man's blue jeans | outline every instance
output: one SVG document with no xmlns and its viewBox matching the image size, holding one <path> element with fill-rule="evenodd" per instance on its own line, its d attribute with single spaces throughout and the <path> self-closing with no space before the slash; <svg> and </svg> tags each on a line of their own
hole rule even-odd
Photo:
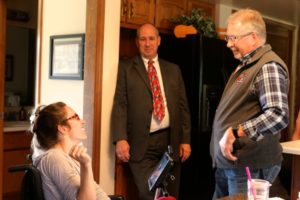
<svg viewBox="0 0 300 200">
<path fill-rule="evenodd" d="M 215 190 L 213 198 L 214 200 L 222 197 L 239 193 L 247 193 L 247 177 L 246 170 L 244 169 L 225 169 L 217 168 L 215 174 L 215 179 L 216 183 L 215 186 Z M 250 168 L 251 177 L 254 179 L 261 179 L 266 180 L 272 183 L 274 182 L 281 169 L 281 165 L 275 165 L 269 168 L 259 169 L 252 169 Z"/>
</svg>

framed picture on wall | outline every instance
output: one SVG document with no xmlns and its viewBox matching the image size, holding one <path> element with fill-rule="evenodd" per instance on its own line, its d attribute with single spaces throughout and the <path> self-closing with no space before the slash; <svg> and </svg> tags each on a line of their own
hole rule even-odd
<svg viewBox="0 0 300 200">
<path fill-rule="evenodd" d="M 5 81 L 12 81 L 13 79 L 13 74 L 14 60 L 14 56 L 12 55 L 6 55 L 5 60 Z"/>
<path fill-rule="evenodd" d="M 85 34 L 72 34 L 70 35 L 56 35 L 50 36 L 50 56 L 49 79 L 60 79 L 79 80 L 83 80 L 83 76 L 84 54 L 84 50 Z"/>
</svg>

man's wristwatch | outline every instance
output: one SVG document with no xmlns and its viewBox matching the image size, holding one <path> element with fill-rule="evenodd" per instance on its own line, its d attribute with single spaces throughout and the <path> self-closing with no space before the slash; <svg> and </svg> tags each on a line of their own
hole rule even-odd
<svg viewBox="0 0 300 200">
<path fill-rule="evenodd" d="M 235 126 L 233 127 L 232 128 L 233 134 L 235 138 L 239 138 L 238 132 L 238 128 Z"/>
</svg>

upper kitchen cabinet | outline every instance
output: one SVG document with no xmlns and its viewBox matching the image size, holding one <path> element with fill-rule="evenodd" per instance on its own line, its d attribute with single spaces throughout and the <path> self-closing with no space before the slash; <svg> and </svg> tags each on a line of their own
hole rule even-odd
<svg viewBox="0 0 300 200">
<path fill-rule="evenodd" d="M 155 2 L 155 0 L 122 0 L 121 3 L 121 26 L 124 27 L 131 28 L 135 28 L 140 25 L 146 23 L 154 23 Z"/>
<path fill-rule="evenodd" d="M 210 17 L 214 20 L 215 18 L 215 6 L 213 3 L 198 1 L 200 0 L 121 0 L 121 27 L 128 28 L 136 28 L 145 23 L 151 23 L 155 25 L 160 31 L 167 32 L 173 30 L 174 26 L 171 20 L 185 14 L 190 15 L 193 8 L 199 8 L 205 11 L 206 15 Z"/>
<path fill-rule="evenodd" d="M 184 14 L 186 9 L 186 0 L 157 0 L 156 2 L 155 23 L 156 27 L 160 29 L 167 30 L 171 30 L 174 26 L 175 25 L 171 23 L 172 18 L 176 18 Z"/>
<path fill-rule="evenodd" d="M 203 2 L 198 0 L 187 0 L 187 14 L 190 15 L 192 10 L 192 9 L 197 8 L 201 9 L 205 12 L 207 16 L 212 18 L 214 21 L 215 17 L 215 4 L 207 2 Z"/>
<path fill-rule="evenodd" d="M 21 0 L 10 0 L 8 1 L 7 2 L 7 22 L 10 26 L 14 26 L 26 28 L 31 29 L 36 29 L 37 25 L 37 11 L 38 1 L 36 0 L 29 0 L 25 1 Z"/>
</svg>

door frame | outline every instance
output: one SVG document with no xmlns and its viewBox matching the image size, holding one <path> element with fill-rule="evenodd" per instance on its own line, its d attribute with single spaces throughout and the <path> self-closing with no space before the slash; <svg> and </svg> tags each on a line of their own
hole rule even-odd
<svg viewBox="0 0 300 200">
<path fill-rule="evenodd" d="M 104 37 L 104 27 L 105 5 L 105 0 L 87 0 L 86 11 L 86 31 L 85 52 L 84 75 L 84 83 L 83 116 L 86 122 L 85 127 L 88 133 L 92 133 L 92 154 L 93 166 L 94 178 L 96 182 L 99 182 L 100 174 L 100 160 L 101 138 L 101 119 L 102 91 L 102 85 L 103 59 Z"/>
<path fill-rule="evenodd" d="M 2 200 L 3 188 L 3 172 L 2 174 L 3 168 L 3 129 L 4 109 L 4 74 L 5 58 L 5 53 L 6 23 L 6 0 L 0 0 L 0 31 L 0 67 L 1 65 L 0 69 L 0 96 L 1 94 L 0 103 L 0 200 Z"/>
</svg>

